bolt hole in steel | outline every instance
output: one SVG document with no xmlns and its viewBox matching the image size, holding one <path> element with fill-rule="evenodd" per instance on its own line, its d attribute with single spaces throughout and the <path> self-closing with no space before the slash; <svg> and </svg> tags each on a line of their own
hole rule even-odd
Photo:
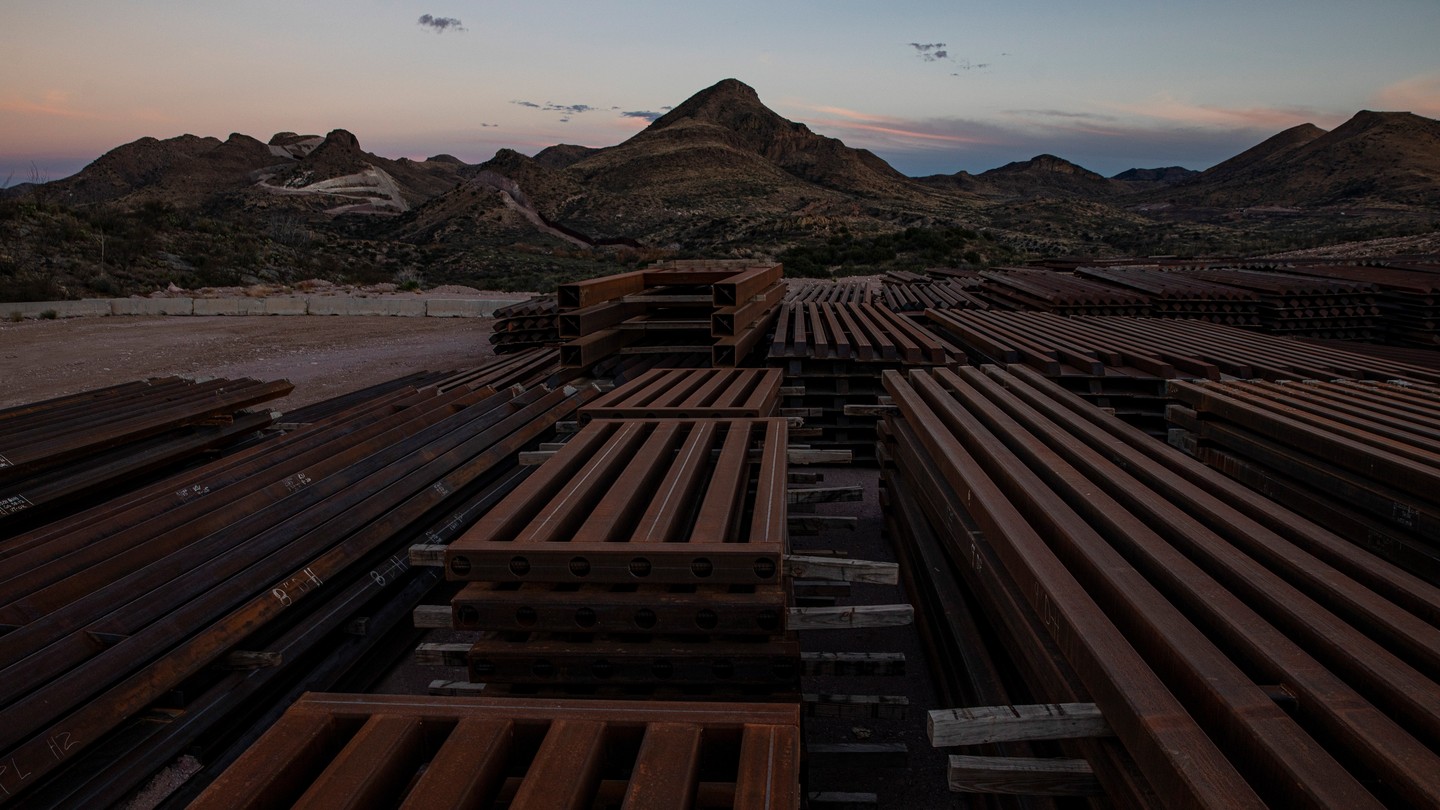
<svg viewBox="0 0 1440 810">
<path fill-rule="evenodd" d="M 463 556 L 456 556 L 451 559 L 450 564 L 451 571 L 457 575 L 465 575 L 469 573 L 471 569 L 471 564 L 468 558 Z"/>
<path fill-rule="evenodd" d="M 776 573 L 776 566 L 773 560 L 766 558 L 760 558 L 755 561 L 753 568 L 755 574 L 760 578 L 765 579 L 769 579 L 774 577 Z"/>
<path fill-rule="evenodd" d="M 652 674 L 655 678 L 664 680 L 674 678 L 674 668 L 673 663 L 667 660 L 662 659 L 654 662 L 651 667 Z"/>
<path fill-rule="evenodd" d="M 493 662 L 485 659 L 480 659 L 472 662 L 472 669 L 475 676 L 480 677 L 486 677 L 494 675 L 496 670 Z"/>
<path fill-rule="evenodd" d="M 557 673 L 557 669 L 553 663 L 547 660 L 542 659 L 533 663 L 531 669 L 532 674 L 536 677 L 549 679 L 555 677 Z"/>
<path fill-rule="evenodd" d="M 696 612 L 695 623 L 698 628 L 704 630 L 712 630 L 718 625 L 718 617 L 716 613 L 709 609 L 702 609 Z"/>
<path fill-rule="evenodd" d="M 509 564 L 509 569 L 512 574 L 516 576 L 525 576 L 531 571 L 531 565 L 528 559 L 522 556 L 517 556 L 512 558 Z"/>
<path fill-rule="evenodd" d="M 574 617 L 576 625 L 582 628 L 590 628 L 594 627 L 597 621 L 597 617 L 595 611 L 587 607 L 577 610 Z"/>
<path fill-rule="evenodd" d="M 734 666 L 733 662 L 724 659 L 714 661 L 711 668 L 713 676 L 719 679 L 726 680 L 734 677 Z"/>
<path fill-rule="evenodd" d="M 694 576 L 701 578 L 709 577 L 713 572 L 713 563 L 707 558 L 700 557 L 693 560 L 691 567 L 691 571 Z"/>
<path fill-rule="evenodd" d="M 537 612 L 531 607 L 525 606 L 517 609 L 515 615 L 515 620 L 517 625 L 524 628 L 529 628 L 535 626 L 537 619 Z"/>
<path fill-rule="evenodd" d="M 458 608 L 459 623 L 463 625 L 473 625 L 479 622 L 479 615 L 478 610 L 472 606 L 465 605 Z"/>
<path fill-rule="evenodd" d="M 587 558 L 577 556 L 571 559 L 569 563 L 569 569 L 572 575 L 578 577 L 583 577 L 588 575 L 591 571 L 591 565 Z"/>
<path fill-rule="evenodd" d="M 634 624 L 641 629 L 652 629 L 657 623 L 657 615 L 653 610 L 646 608 L 640 608 L 634 615 Z"/>
<path fill-rule="evenodd" d="M 652 572 L 652 564 L 647 558 L 641 557 L 636 557 L 629 562 L 629 570 L 631 575 L 637 577 L 646 577 Z"/>
<path fill-rule="evenodd" d="M 592 663 L 591 668 L 591 673 L 593 677 L 604 680 L 612 677 L 614 673 L 614 667 L 609 661 L 602 659 Z"/>
<path fill-rule="evenodd" d="M 780 620 L 778 612 L 771 610 L 762 610 L 757 616 L 756 621 L 757 627 L 762 630 L 771 631 L 778 629 L 780 625 Z"/>
</svg>

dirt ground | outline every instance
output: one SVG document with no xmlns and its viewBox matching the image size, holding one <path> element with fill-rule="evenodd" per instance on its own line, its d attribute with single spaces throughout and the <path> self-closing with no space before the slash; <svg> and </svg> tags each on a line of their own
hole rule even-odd
<svg viewBox="0 0 1440 810">
<path fill-rule="evenodd" d="M 421 370 L 450 370 L 473 366 L 493 355 L 488 339 L 494 323 L 490 318 L 361 317 L 248 317 L 109 317 L 0 323 L 0 408 L 154 376 L 253 378 L 264 381 L 287 378 L 296 388 L 289 397 L 271 404 L 272 409 L 284 411 Z"/>
</svg>

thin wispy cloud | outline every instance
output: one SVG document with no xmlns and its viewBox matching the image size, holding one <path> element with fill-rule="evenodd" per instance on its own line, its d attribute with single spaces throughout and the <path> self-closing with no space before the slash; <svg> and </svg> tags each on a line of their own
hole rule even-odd
<svg viewBox="0 0 1440 810">
<path fill-rule="evenodd" d="M 437 17 L 427 13 L 420 16 L 417 20 L 417 24 L 438 34 L 444 33 L 448 31 L 462 32 L 467 30 L 459 19 L 448 17 Z"/>
<path fill-rule="evenodd" d="M 1379 90 L 1375 96 L 1375 106 L 1381 110 L 1392 111 L 1406 111 L 1429 117 L 1440 117 L 1440 73 L 1431 73 L 1417 76 L 1391 84 Z"/>
<path fill-rule="evenodd" d="M 1156 97 L 1141 103 L 1111 103 L 1105 106 L 1131 115 L 1165 121 L 1186 126 L 1209 127 L 1235 127 L 1249 129 L 1267 129 L 1286 128 L 1303 123 L 1334 118 L 1333 114 L 1313 109 L 1297 107 L 1228 107 L 1192 103 L 1177 99 L 1167 94 Z"/>
<path fill-rule="evenodd" d="M 14 96 L 0 100 L 0 111 L 77 120 L 96 120 L 102 117 L 94 113 L 74 108 L 70 103 L 70 93 L 59 91 L 48 91 L 39 98 L 30 98 Z"/>
<path fill-rule="evenodd" d="M 652 122 L 665 114 L 663 112 L 651 111 L 624 111 L 620 113 L 620 117 L 625 118 L 641 119 Z"/>
<path fill-rule="evenodd" d="M 1054 154 L 1109 176 L 1129 168 L 1180 165 L 1202 170 L 1260 142 L 1288 124 L 1277 126 L 1195 126 L 1157 119 L 1057 110 L 1011 110 L 1000 120 L 952 118 L 910 119 L 864 113 L 843 108 L 805 105 L 822 116 L 803 119 L 818 132 L 842 139 L 849 146 L 871 149 L 907 174 L 950 174 L 962 169 L 977 172 L 1043 154 Z M 1246 115 L 1219 117 L 1229 121 L 1246 120 Z M 1265 115 L 1247 117 L 1266 121 Z"/>
</svg>

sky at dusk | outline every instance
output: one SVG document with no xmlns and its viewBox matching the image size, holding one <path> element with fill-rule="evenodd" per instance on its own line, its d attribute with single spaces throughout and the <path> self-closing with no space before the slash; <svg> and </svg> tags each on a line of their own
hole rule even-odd
<svg viewBox="0 0 1440 810">
<path fill-rule="evenodd" d="M 4 0 L 0 12 L 0 183 L 63 178 L 116 145 L 146 136 L 306 133 L 348 128 L 369 152 L 418 159 L 441 153 L 480 163 L 505 146 L 529 155 L 555 143 L 612 146 L 644 128 L 654 116 L 724 78 L 752 85 L 769 108 L 818 132 L 875 152 L 907 175 L 979 171 L 1050 152 L 1108 176 L 1131 167 L 1209 167 L 1288 127 L 1306 122 L 1331 129 L 1361 109 L 1402 110 L 1440 118 L 1440 0 L 1013 0 L 1003 3 L 956 0 L 730 0 L 724 3 L 527 0 L 304 0 Z"/>
</svg>

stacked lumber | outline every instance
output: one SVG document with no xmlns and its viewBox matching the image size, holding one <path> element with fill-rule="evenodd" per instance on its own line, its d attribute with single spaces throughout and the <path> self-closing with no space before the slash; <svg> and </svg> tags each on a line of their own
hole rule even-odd
<svg viewBox="0 0 1440 810">
<path fill-rule="evenodd" d="M 1259 314 L 1260 298 L 1254 291 L 1205 280 L 1157 266 L 1133 266 L 1129 267 L 1082 267 L 1075 270 L 1076 276 L 1136 291 L 1148 297 L 1151 306 L 1149 314 L 1155 317 L 1194 319 L 1239 326 L 1259 326 L 1261 322 Z"/>
<path fill-rule="evenodd" d="M 773 704 L 657 702 L 645 704 L 474 698 L 451 699 L 328 694 L 311 694 L 294 706 L 258 743 L 191 806 L 200 810 L 266 810 L 277 807 L 507 808 L 533 810 L 574 807 L 684 807 L 747 810 L 800 810 L 801 744 L 798 707 Z"/>
<path fill-rule="evenodd" d="M 1276 334 L 1347 340 L 1372 341 L 1381 337 L 1377 286 L 1372 283 L 1240 268 L 1177 268 L 1175 272 L 1205 281 L 1251 290 L 1260 297 L 1260 325 L 1264 331 Z"/>
<path fill-rule="evenodd" d="M 234 443 L 272 424 L 271 412 L 249 413 L 243 409 L 286 396 L 294 388 L 286 381 L 264 383 L 250 379 L 197 381 L 173 377 L 132 382 L 0 410 L 0 538 L 104 493 L 112 493 L 131 487 L 201 454 Z"/>
<path fill-rule="evenodd" d="M 821 439 L 810 442 L 815 448 L 849 450 L 855 460 L 868 461 L 874 458 L 875 409 L 882 393 L 877 379 L 881 370 L 917 366 L 945 365 L 961 354 L 938 335 L 900 314 L 875 304 L 824 304 L 786 303 L 778 319 L 769 352 L 768 365 L 784 370 L 786 393 L 782 415 L 804 417 L 807 427 L 821 429 Z"/>
<path fill-rule="evenodd" d="M 998 309 L 1017 311 L 1043 311 L 1063 315 L 1148 315 L 1150 310 L 1149 298 L 1140 293 L 1068 274 L 1030 268 L 997 268 L 980 273 L 984 282 L 972 292 Z"/>
<path fill-rule="evenodd" d="M 715 367 L 734 367 L 747 357 L 766 335 L 786 291 L 781 265 L 722 262 L 678 262 L 649 269 L 561 285 L 558 292 L 560 312 L 558 317 L 562 366 L 584 369 L 613 354 L 682 354 L 708 352 Z"/>
<path fill-rule="evenodd" d="M 497 309 L 494 313 L 495 323 L 489 340 L 497 353 L 515 352 L 533 348 L 556 345 L 558 338 L 556 322 L 558 306 L 555 294 L 546 294 L 533 297 L 525 301 Z"/>
<path fill-rule="evenodd" d="M 1421 580 L 1090 406 L 1029 368 L 985 367 L 884 374 L 898 412 L 884 422 L 886 494 L 908 498 L 999 638 L 1029 691 L 1043 703 L 1094 703 L 1112 736 L 1058 741 L 1064 760 L 1027 760 L 1027 770 L 1049 777 L 1088 775 L 1114 805 L 1221 807 L 1305 806 L 1322 807 L 1432 806 L 1440 802 L 1440 590 Z M 979 769 L 968 757 L 951 767 L 952 782 L 974 790 Z"/>
<path fill-rule="evenodd" d="M 1170 382 L 1170 394 L 1181 403 L 1169 407 L 1169 419 L 1178 429 L 1170 439 L 1209 465 L 1244 482 L 1277 501 L 1322 522 L 1333 531 L 1435 583 L 1440 583 L 1440 451 L 1440 386 L 1411 383 L 1283 381 Z"/>
<path fill-rule="evenodd" d="M 78 514 L 0 542 L 0 621 L 9 631 L 0 636 L 0 703 L 6 721 L 0 729 L 0 749 L 10 767 L 0 774 L 4 797 L 63 796 L 56 804 L 94 806 L 80 795 L 114 800 L 215 726 L 245 725 L 265 716 L 277 690 L 325 685 L 378 641 L 347 637 L 397 624 L 437 579 L 412 576 L 404 551 L 420 532 L 455 533 L 519 480 L 514 456 L 595 394 L 594 390 L 460 388 L 449 392 L 404 388 Z M 324 650 L 345 652 L 335 662 L 314 658 Z"/>
</svg>

